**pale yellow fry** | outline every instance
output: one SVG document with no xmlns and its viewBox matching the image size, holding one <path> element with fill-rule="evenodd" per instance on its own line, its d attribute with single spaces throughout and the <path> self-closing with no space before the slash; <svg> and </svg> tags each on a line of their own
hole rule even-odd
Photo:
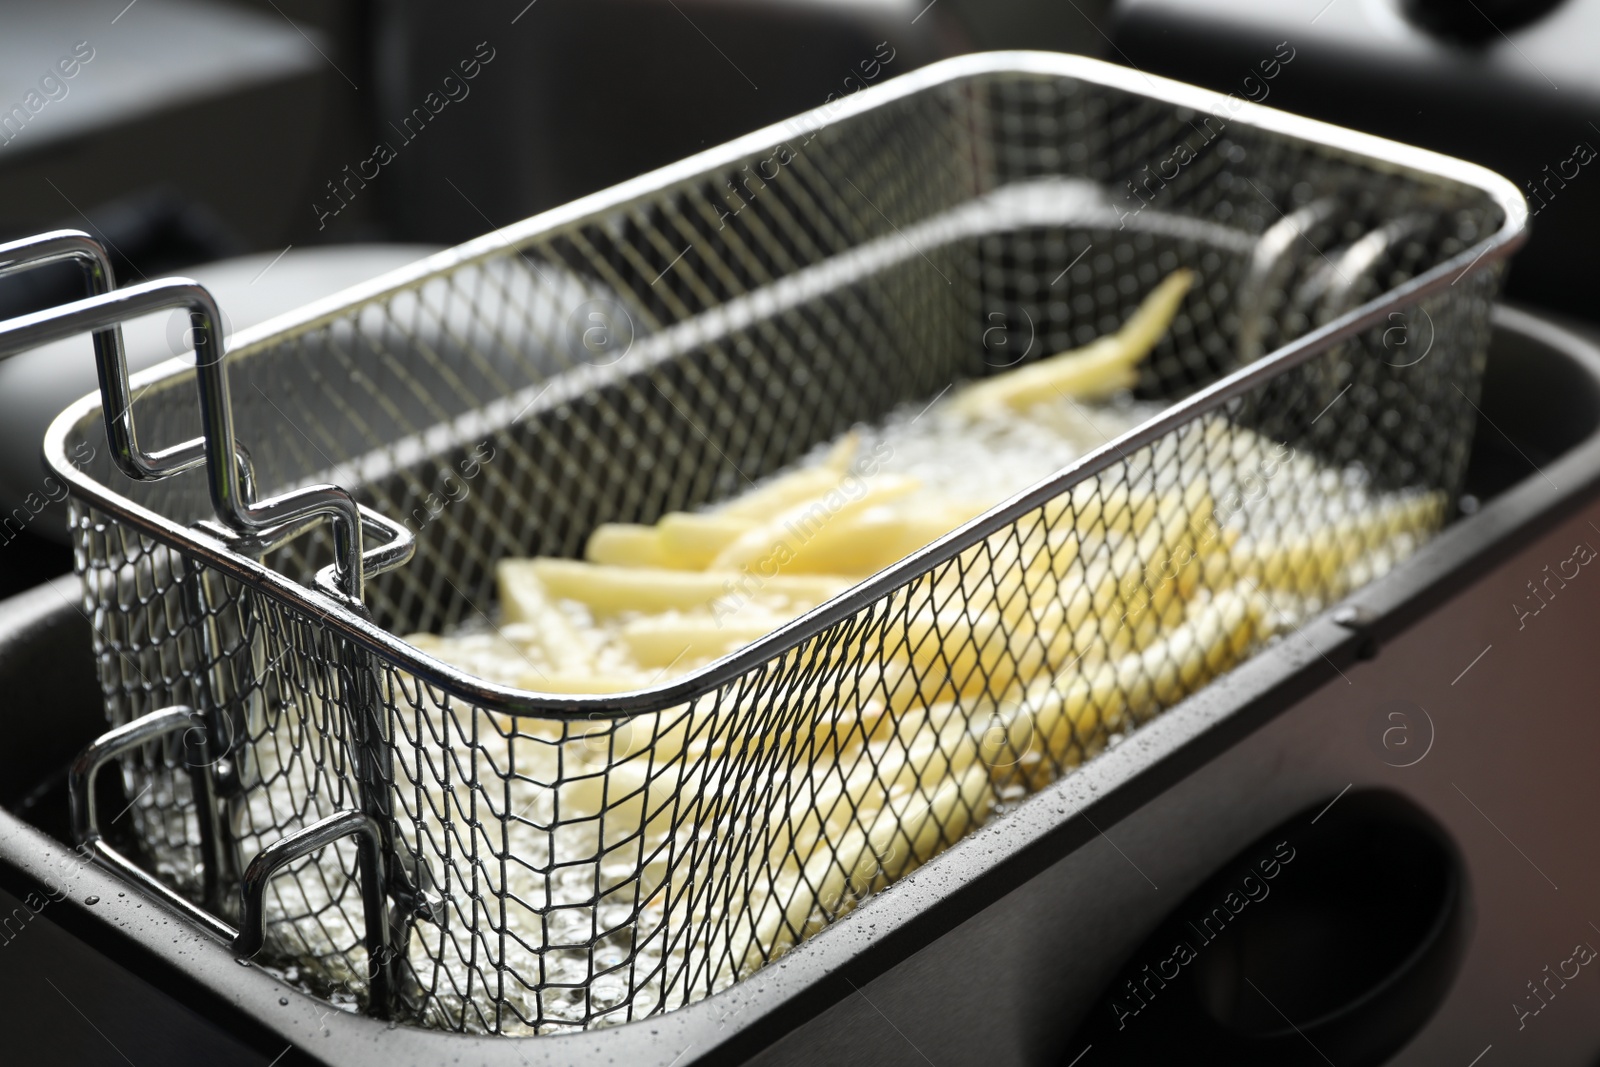
<svg viewBox="0 0 1600 1067">
<path fill-rule="evenodd" d="M 822 466 L 833 471 L 842 476 L 848 472 L 854 463 L 860 447 L 860 433 L 856 430 L 851 430 L 841 436 L 829 450 L 823 461 Z"/>
<path fill-rule="evenodd" d="M 557 789 L 560 822 L 587 828 L 609 863 L 601 866 L 620 870 L 639 869 L 637 887 L 632 886 L 632 872 L 622 878 L 620 886 L 600 884 L 601 895 L 619 887 L 649 896 L 665 880 L 672 849 L 665 846 L 677 823 L 689 821 L 687 809 L 707 781 L 707 768 L 640 756 L 607 767 L 602 773 L 575 776 L 562 782 Z"/>
<path fill-rule="evenodd" d="M 940 610 L 998 611 L 1009 623 L 1018 620 L 1039 598 L 1048 598 L 1056 583 L 1071 572 L 1085 542 L 1076 530 L 1063 526 L 1048 530 L 1038 522 L 1018 537 L 1006 529 L 963 551 L 953 564 L 942 569 L 926 596 L 926 604 L 918 602 L 918 610 L 929 604 Z"/>
<path fill-rule="evenodd" d="M 864 668 L 841 678 L 836 671 L 777 686 L 773 691 L 760 697 L 758 711 L 739 727 L 696 752 L 716 751 L 726 744 L 764 752 L 780 750 L 815 764 L 833 759 L 841 749 L 880 739 L 894 726 L 882 695 L 878 671 Z"/>
<path fill-rule="evenodd" d="M 1202 491 L 1141 497 L 1125 518 L 1114 518 L 1113 529 L 1139 531 L 1087 543 L 1096 546 L 1086 561 L 1074 548 L 1076 539 L 1017 565 L 1018 546 L 967 560 L 969 571 L 982 579 L 955 594 L 936 588 L 933 602 L 888 627 L 884 649 L 910 665 L 892 688 L 888 707 L 899 712 L 919 701 L 932 702 L 961 694 L 1004 693 L 1014 684 L 1026 684 L 1040 671 L 1054 671 L 1073 661 L 1091 662 L 1143 648 L 1182 616 L 1183 603 L 1202 584 L 1202 561 L 1223 544 L 1206 545 L 1197 534 L 1211 513 L 1210 496 Z"/>
<path fill-rule="evenodd" d="M 811 669 L 747 694 L 738 713 L 730 720 L 726 709 L 720 714 L 727 727 L 713 732 L 696 730 L 694 738 L 669 740 L 668 756 L 686 751 L 692 758 L 715 757 L 732 748 L 745 753 L 783 751 L 785 758 L 822 763 L 844 748 L 882 739 L 893 729 L 893 720 L 888 716 L 882 674 L 874 667 L 856 662 L 858 651 L 843 644 L 813 656 L 802 654 Z M 838 669 L 841 662 L 848 664 L 847 669 Z"/>
<path fill-rule="evenodd" d="M 1202 582 L 1204 561 L 1222 542 L 1209 545 L 1199 540 L 1196 527 L 1209 512 L 1209 497 L 1203 497 L 1188 509 L 1173 508 L 1142 527 L 1140 534 L 1115 537 L 1082 565 L 1082 570 L 1057 586 L 1057 598 L 1062 608 L 1061 620 L 1079 650 L 1092 647 L 1096 634 L 1116 656 L 1135 648 L 1139 626 L 1148 624 L 1150 617 L 1163 617 L 1175 602 L 1187 599 Z M 1061 657 L 1066 649 L 1052 648 L 1053 657 Z"/>
<path fill-rule="evenodd" d="M 621 625 L 619 636 L 639 666 L 646 668 L 666 668 L 674 665 L 690 666 L 721 656 L 767 635 L 788 620 L 759 612 L 737 612 L 722 620 L 695 618 L 648 616 Z"/>
<path fill-rule="evenodd" d="M 992 729 L 981 739 L 971 736 L 967 720 L 947 706 L 939 710 L 945 726 L 935 731 L 934 709 L 899 720 L 888 742 L 869 742 L 878 753 L 875 764 L 858 765 L 847 782 L 826 783 L 790 805 L 789 823 L 779 824 L 772 854 L 793 854 L 802 866 L 780 875 L 771 895 L 755 904 L 756 924 L 738 957 L 746 970 L 785 950 L 816 921 L 848 911 L 858 896 L 890 882 L 966 832 L 966 806 L 955 802 L 964 794 L 981 818 L 994 802 L 990 764 L 1002 764 Z M 1230 592 L 1195 610 L 1193 618 L 1143 654 L 1100 666 L 1087 681 L 1079 675 L 1076 685 L 1041 687 L 1029 696 L 1043 705 L 1016 717 L 1000 744 L 1021 747 L 1038 735 L 1044 743 L 1024 772 L 1046 781 L 1057 764 L 1071 764 L 1086 757 L 1085 744 L 1098 748 L 1106 733 L 1181 698 L 1236 662 L 1254 637 L 1261 612 L 1259 599 Z M 626 827 L 625 806 L 614 805 L 607 815 Z M 919 813 L 916 798 L 931 791 L 935 799 Z M 1086 719 L 1092 711 L 1099 719 L 1099 731 L 1090 731 Z M 987 743 L 984 765 L 973 765 L 981 745 Z M 926 811 L 952 816 L 927 823 Z M 1026 724 L 1028 737 L 1013 737 L 1018 724 Z M 1015 774 L 1007 764 L 997 778 Z"/>
<path fill-rule="evenodd" d="M 662 545 L 674 563 L 688 569 L 703 570 L 729 545 L 756 525 L 756 520 L 719 513 L 695 513 L 673 512 L 663 517 L 658 525 Z"/>
<path fill-rule="evenodd" d="M 1012 653 L 1011 631 L 997 612 L 975 612 L 962 609 L 958 603 L 952 610 L 940 611 L 925 609 L 887 630 L 885 646 L 890 655 L 906 659 L 913 670 L 929 681 L 922 689 L 923 695 L 936 698 L 947 693 L 977 691 L 991 685 L 1002 691 L 1015 675 L 1016 660 Z"/>
<path fill-rule="evenodd" d="M 995 712 L 999 720 L 1007 724 L 1005 745 L 1021 758 L 1016 764 L 1034 791 L 1055 778 L 1056 768 L 1073 766 L 1097 751 L 1111 734 L 1129 724 L 1143 721 L 1161 707 L 1175 703 L 1238 663 L 1261 633 L 1268 609 L 1262 598 L 1241 588 L 1220 593 L 1207 604 L 1193 608 L 1189 620 L 1143 651 L 1058 678 L 1045 677 L 1032 685 L 1018 704 Z M 995 761 L 1004 778 L 1014 774 L 1009 761 Z"/>
<path fill-rule="evenodd" d="M 732 517 L 763 520 L 798 503 L 821 497 L 839 485 L 841 475 L 828 467 L 808 467 L 781 476 L 726 503 L 716 510 L 714 514 Z"/>
<path fill-rule="evenodd" d="M 763 573 L 773 570 L 782 573 L 805 570 L 809 573 L 818 573 L 815 569 L 805 569 L 807 546 L 834 522 L 853 518 L 879 504 L 914 492 L 921 484 L 914 478 L 880 473 L 872 480 L 858 483 L 858 493 L 853 497 L 842 484 L 820 498 L 803 501 L 780 512 L 764 523 L 744 533 L 720 552 L 707 567 L 711 570 L 734 571 L 756 568 Z"/>
<path fill-rule="evenodd" d="M 552 601 L 549 591 L 537 573 L 510 560 L 499 563 L 496 573 L 502 622 L 507 624 L 524 623 L 530 626 L 544 652 L 544 658 L 554 669 L 554 673 L 579 675 L 591 670 L 593 659 L 588 644 L 565 614 Z"/>
<path fill-rule="evenodd" d="M 620 523 L 603 524 L 594 530 L 586 544 L 585 557 L 589 562 L 605 565 L 701 570 L 726 546 L 755 525 L 755 520 L 718 513 L 671 512 L 665 515 L 654 526 Z"/>
<path fill-rule="evenodd" d="M 696 759 L 710 747 L 707 742 L 713 713 L 704 707 L 692 710 L 685 704 L 667 710 L 614 719 L 597 719 L 569 725 L 563 752 L 563 769 L 569 777 L 586 770 L 603 771 L 644 754 L 659 767 L 680 759 L 687 750 Z M 645 677 L 648 682 L 661 681 L 658 672 Z M 719 755 L 724 747 L 719 739 L 712 750 Z"/>
<path fill-rule="evenodd" d="M 951 704 L 922 710 L 888 724 L 893 728 L 870 741 L 870 759 L 858 744 L 848 754 L 811 760 L 809 772 L 794 772 L 775 764 L 770 789 L 782 788 L 783 803 L 766 811 L 745 814 L 749 834 L 768 843 L 766 853 L 783 886 L 793 887 L 799 867 L 817 852 L 852 834 L 859 840 L 865 827 L 876 827 L 875 863 L 864 868 L 854 888 L 864 893 L 875 877 L 882 883 L 928 858 L 934 850 L 924 836 L 911 832 L 909 852 L 890 839 L 896 819 L 883 813 L 889 809 L 908 813 L 908 822 L 919 815 L 912 797 L 933 795 L 956 779 L 965 780 L 974 767 L 978 749 L 964 715 Z M 991 800 L 980 799 L 977 787 L 968 785 L 967 794 L 982 816 Z M 958 824 L 949 826 L 952 841 L 966 829 Z M 805 759 L 805 754 L 788 750 L 788 759 Z M 769 898 L 757 906 L 774 907 Z"/>
<path fill-rule="evenodd" d="M 604 565 L 638 567 L 671 567 L 677 565 L 663 543 L 659 530 L 652 526 L 624 523 L 606 523 L 595 528 L 586 543 L 585 558 L 591 562 Z"/>
<path fill-rule="evenodd" d="M 943 704 L 925 711 L 920 710 L 895 720 L 887 736 L 839 755 L 833 765 L 852 767 L 848 780 L 843 781 L 831 769 L 812 799 L 810 807 L 797 809 L 801 824 L 835 837 L 853 822 L 864 823 L 875 813 L 909 790 L 918 789 L 929 795 L 945 780 L 963 775 L 977 757 L 978 750 L 964 714 L 953 704 Z M 803 861 L 819 834 L 796 831 L 793 853 Z"/>
<path fill-rule="evenodd" d="M 836 515 L 817 530 L 816 534 L 799 549 L 790 571 L 868 576 L 895 563 L 946 534 L 986 510 L 988 505 L 950 501 L 913 499 L 878 505 L 855 513 Z"/>
<path fill-rule="evenodd" d="M 916 784 L 916 776 L 908 764 L 906 748 L 900 747 L 879 753 L 874 761 L 863 758 L 859 752 L 843 763 L 815 764 L 801 774 L 802 782 L 793 800 L 778 811 L 768 854 L 774 869 L 803 863 L 820 841 L 843 834 L 853 822 L 858 822 L 881 810 L 895 793 Z"/>
<path fill-rule="evenodd" d="M 904 668 L 889 687 L 888 708 L 898 714 L 918 705 L 983 694 L 1000 694 L 1025 685 L 1042 672 L 1051 672 L 1073 662 L 1092 663 L 1133 650 L 1142 639 L 1146 644 L 1163 623 L 1170 625 L 1182 617 L 1183 600 L 1199 585 L 1197 568 L 1156 589 L 1137 617 L 1118 596 L 1116 574 L 1097 567 L 1098 578 L 1093 586 L 1078 577 L 1063 598 L 1009 620 L 1002 613 L 959 608 L 920 612 L 889 629 L 884 648 Z"/>
<path fill-rule="evenodd" d="M 941 783 L 929 799 L 913 802 L 903 814 L 887 819 L 880 815 L 869 837 L 870 865 L 858 862 L 851 880 L 851 889 L 861 895 L 878 890 L 924 864 L 987 818 L 996 800 L 986 768 L 969 763 L 963 770 Z"/>
<path fill-rule="evenodd" d="M 742 961 L 739 970 L 746 973 L 784 952 L 805 936 L 814 921 L 835 918 L 851 910 L 862 896 L 908 873 L 966 834 L 969 829 L 987 817 L 994 804 L 994 791 L 983 767 L 972 767 L 961 777 L 944 782 L 926 801 L 916 791 L 901 797 L 877 812 L 869 827 L 854 824 L 834 841 L 822 842 L 800 869 L 787 869 L 776 878 L 768 893 L 751 900 L 755 929 L 744 935 L 745 947 L 734 956 Z"/>
<path fill-rule="evenodd" d="M 1137 380 L 1136 368 L 1166 332 L 1195 277 L 1191 270 L 1178 269 L 1157 285 L 1116 333 L 1102 337 L 1086 345 L 964 387 L 950 399 L 954 410 L 971 415 L 991 414 L 1003 409 L 1024 410 L 1035 405 L 1061 399 L 1095 399 L 1132 386 Z"/>
<path fill-rule="evenodd" d="M 708 608 L 723 598 L 740 595 L 740 579 L 728 575 L 654 568 L 617 568 L 555 558 L 504 560 L 499 565 L 500 574 L 525 572 L 537 578 L 551 597 L 582 602 L 603 617 L 633 611 L 647 613 Z M 751 598 L 781 599 L 797 608 L 813 607 L 847 589 L 855 581 L 847 576 L 779 575 L 769 577 L 753 576 L 748 584 Z"/>
<path fill-rule="evenodd" d="M 1301 595 L 1342 596 L 1351 584 L 1349 569 L 1391 539 L 1407 533 L 1419 539 L 1437 529 L 1444 519 L 1446 495 L 1438 491 L 1392 499 L 1306 533 L 1283 537 L 1267 537 L 1238 544 L 1234 552 L 1235 570 L 1264 586 Z"/>
</svg>

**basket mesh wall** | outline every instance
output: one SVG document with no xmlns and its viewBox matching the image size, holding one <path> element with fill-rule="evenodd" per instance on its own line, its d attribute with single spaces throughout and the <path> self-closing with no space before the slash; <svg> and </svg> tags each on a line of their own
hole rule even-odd
<svg viewBox="0 0 1600 1067">
<path fill-rule="evenodd" d="M 1331 349 L 1117 462 L 761 665 L 680 705 L 637 716 L 564 721 L 479 706 L 335 639 L 322 622 L 104 514 L 76 504 L 78 554 L 112 723 L 180 702 L 207 714 L 235 865 L 314 818 L 380 798 L 392 807 L 401 868 L 436 906 L 400 925 L 401 1019 L 456 1030 L 530 1034 L 629 1020 L 699 999 L 745 975 L 912 867 L 1404 557 L 1447 518 L 1466 460 L 1498 268 L 1484 268 L 1362 338 Z M 1181 265 L 1199 273 L 1173 328 L 1143 369 L 1139 396 L 1171 401 L 1490 236 L 1504 220 L 1482 191 L 1085 81 L 1029 73 L 956 79 L 836 123 L 804 123 L 769 151 L 541 234 L 229 356 L 238 431 L 266 491 L 332 480 L 418 531 L 415 561 L 370 583 L 368 601 L 379 624 L 399 633 L 493 623 L 493 562 L 508 555 L 576 555 L 598 522 L 640 521 L 725 498 L 840 432 L 963 379 L 1005 371 L 1025 337 L 1030 360 L 1114 330 L 1156 282 Z M 353 849 L 340 844 L 282 874 L 271 887 L 271 949 L 311 987 L 351 1002 L 366 990 Z M 176 742 L 124 765 L 147 863 L 182 891 L 198 886 L 197 828 Z M 93 474 L 131 499 L 183 524 L 210 515 L 198 474 L 138 487 L 115 479 L 98 426 L 82 424 Z M 162 445 L 198 433 L 191 376 L 174 375 L 141 395 L 136 413 L 148 439 Z M 300 582 L 330 559 L 320 531 L 265 561 Z M 366 782 L 354 768 L 367 713 L 380 723 L 382 756 Z M 1147 169 L 1183 143 L 1195 158 L 1156 184 Z M 1016 348 L 997 353 L 996 322 Z"/>
</svg>

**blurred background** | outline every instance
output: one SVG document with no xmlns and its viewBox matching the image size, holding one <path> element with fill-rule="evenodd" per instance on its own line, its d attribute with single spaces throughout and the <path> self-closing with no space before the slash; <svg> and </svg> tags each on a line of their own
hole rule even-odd
<svg viewBox="0 0 1600 1067">
<path fill-rule="evenodd" d="M 1585 47 L 1600 36 L 1600 1 L 1387 0 L 421 0 L 8 0 L 0 12 L 0 239 L 66 226 L 89 230 L 113 249 L 121 282 L 183 271 L 214 288 L 232 330 L 253 324 L 427 254 L 955 53 L 1025 47 L 1088 54 L 1476 160 L 1504 173 L 1529 194 L 1536 236 L 1511 273 L 1509 296 L 1577 320 L 1598 319 L 1584 266 L 1600 222 L 1596 89 L 1600 78 Z M 50 416 L 95 386 L 87 337 L 0 363 L 0 595 L 70 569 L 68 550 L 39 468 L 39 440 Z M 74 269 L 0 280 L 0 315 L 18 313 L 81 296 Z M 126 343 L 135 369 L 187 351 L 186 324 L 177 317 L 130 327 Z"/>
</svg>

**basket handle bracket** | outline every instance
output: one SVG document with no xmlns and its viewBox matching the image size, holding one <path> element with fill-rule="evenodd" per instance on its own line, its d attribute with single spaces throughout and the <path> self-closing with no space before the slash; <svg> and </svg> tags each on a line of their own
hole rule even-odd
<svg viewBox="0 0 1600 1067">
<path fill-rule="evenodd" d="M 87 746 L 72 763 L 68 777 L 70 817 L 73 836 L 80 851 L 160 899 L 223 940 L 232 940 L 236 932 L 214 914 L 220 904 L 221 837 L 216 821 L 217 809 L 211 769 L 214 764 L 202 716 L 188 706 L 174 706 L 154 711 L 110 731 Z M 182 731 L 189 754 L 186 761 L 200 823 L 203 877 L 202 898 L 211 910 L 202 909 L 176 893 L 104 842 L 95 800 L 95 785 L 98 772 L 110 761 L 170 734 Z"/>
<path fill-rule="evenodd" d="M 241 921 L 237 930 L 213 913 L 219 909 L 218 860 L 212 853 L 220 840 L 215 823 L 217 809 L 211 778 L 212 754 L 201 715 L 185 705 L 156 710 L 106 733 L 86 747 L 70 766 L 68 783 L 72 830 L 79 850 L 225 942 L 243 959 L 258 953 L 265 942 L 267 885 L 286 865 L 310 855 L 346 836 L 356 836 L 368 962 L 370 1001 L 374 1014 L 387 1018 L 393 1007 L 395 956 L 389 924 L 385 863 L 378 823 L 356 809 L 338 812 L 289 834 L 262 849 L 248 865 L 241 881 Z M 192 757 L 185 760 L 191 774 L 201 829 L 206 909 L 177 893 L 104 842 L 95 801 L 95 782 L 99 771 L 112 760 L 180 730 Z"/>
<path fill-rule="evenodd" d="M 390 944 L 385 867 L 381 835 L 377 823 L 363 812 L 347 809 L 324 818 L 283 837 L 262 849 L 246 868 L 241 885 L 243 907 L 239 932 L 232 942 L 233 952 L 245 959 L 260 951 L 265 939 L 265 896 L 267 884 L 285 865 L 308 856 L 344 837 L 356 836 L 364 920 L 370 1000 L 374 1015 L 388 1017 L 393 1003 L 395 959 Z"/>
<path fill-rule="evenodd" d="M 0 276 L 55 262 L 76 261 L 83 265 L 90 297 L 0 322 L 0 357 L 92 330 L 109 442 L 120 470 L 137 481 L 162 479 L 204 465 L 213 506 L 225 530 L 252 543 L 280 544 L 323 520 L 332 522 L 334 561 L 330 575 L 318 575 L 316 586 L 360 608 L 366 577 L 409 561 L 415 546 L 410 531 L 359 505 L 349 491 L 334 485 L 310 485 L 266 499 L 257 499 L 249 458 L 236 443 L 219 310 L 210 292 L 192 279 L 168 278 L 116 288 L 106 249 L 86 233 L 66 229 L 0 245 Z M 191 315 L 202 436 L 151 454 L 137 444 L 126 359 L 120 335 L 121 321 L 168 309 L 185 310 Z M 372 525 L 384 536 L 381 545 L 368 551 L 364 546 L 364 529 Z"/>
</svg>

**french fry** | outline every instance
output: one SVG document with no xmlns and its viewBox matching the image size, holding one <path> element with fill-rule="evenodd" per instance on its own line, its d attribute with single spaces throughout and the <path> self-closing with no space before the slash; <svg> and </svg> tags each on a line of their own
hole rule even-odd
<svg viewBox="0 0 1600 1067">
<path fill-rule="evenodd" d="M 925 863 L 945 847 L 960 839 L 974 826 L 986 819 L 996 800 L 986 769 L 969 765 L 967 769 L 944 781 L 927 801 L 914 801 L 886 829 L 882 817 L 875 823 L 869 842 L 878 869 L 867 882 L 858 863 L 851 889 L 862 895 L 879 889 Z M 888 848 L 882 847 L 887 838 Z"/>
<path fill-rule="evenodd" d="M 1347 571 L 1367 554 L 1402 534 L 1420 537 L 1435 530 L 1443 520 L 1447 500 L 1441 491 L 1396 498 L 1310 531 L 1285 537 L 1266 536 L 1238 544 L 1234 554 L 1235 571 L 1265 586 L 1305 596 L 1321 595 L 1333 599 L 1346 593 L 1351 583 Z"/>
<path fill-rule="evenodd" d="M 709 609 L 713 603 L 738 591 L 737 581 L 729 575 L 653 568 L 625 568 L 601 566 L 563 558 L 504 559 L 497 565 L 503 583 L 525 573 L 537 578 L 550 598 L 579 601 L 602 617 L 627 612 L 658 612 Z M 795 605 L 815 606 L 850 587 L 854 580 L 838 576 L 781 574 L 753 579 L 756 596 L 783 599 Z"/>
<path fill-rule="evenodd" d="M 813 763 L 837 756 L 843 750 L 882 740 L 893 730 L 895 721 L 884 699 L 880 672 L 869 668 L 843 675 L 831 670 L 826 675 L 778 684 L 747 704 L 748 719 L 730 732 L 740 743 L 763 752 L 778 750 Z"/>
<path fill-rule="evenodd" d="M 525 623 L 532 629 L 548 663 L 554 667 L 556 673 L 579 675 L 588 672 L 594 663 L 588 643 L 564 613 L 552 601 L 539 577 L 527 569 L 501 564 L 496 573 L 502 618 L 505 623 Z"/>
<path fill-rule="evenodd" d="M 922 610 L 889 630 L 884 644 L 891 655 L 903 656 L 916 672 L 935 686 L 921 689 L 924 696 L 936 699 L 948 694 L 980 691 L 984 689 L 1003 690 L 1016 675 L 1020 661 L 1012 644 L 1016 636 L 997 612 L 969 612 L 958 605 L 951 611 Z"/>
<path fill-rule="evenodd" d="M 640 908 L 654 930 L 701 930 L 682 952 L 709 952 L 722 980 L 754 970 L 965 835 L 997 803 L 1030 793 L 1238 663 L 1270 629 L 1266 589 L 1309 598 L 1343 591 L 1402 557 L 1443 519 L 1443 493 L 1381 497 L 1293 536 L 1280 532 L 1294 517 L 1258 489 L 1277 475 L 1305 485 L 1334 476 L 1317 461 L 1213 413 L 1108 469 L 718 692 L 665 711 L 576 723 L 493 714 L 474 720 L 471 744 L 508 769 L 504 816 L 509 844 L 484 839 L 473 847 L 530 851 L 547 870 L 596 863 L 597 875 L 556 884 L 536 866 L 502 865 L 500 894 L 576 907 Z M 749 644 L 972 519 L 987 503 L 957 498 L 969 481 L 863 472 L 860 434 L 849 433 L 821 457 L 713 510 L 669 513 L 653 525 L 608 523 L 593 531 L 582 562 L 565 559 L 503 560 L 497 572 L 504 622 L 493 634 L 414 638 L 418 647 L 508 685 L 550 693 L 605 693 L 644 688 Z M 1195 279 L 1181 270 L 1159 283 L 1114 336 L 960 390 L 946 406 L 972 417 L 1047 424 L 1037 405 L 1060 398 L 1095 398 L 1130 386 Z M 462 730 L 419 682 L 417 727 Z M 407 781 L 444 782 L 419 745 L 399 756 Z M 448 787 L 427 787 L 429 831 L 444 834 Z"/>
<path fill-rule="evenodd" d="M 974 417 L 1006 408 L 1021 410 L 1058 398 L 1096 399 L 1133 386 L 1137 380 L 1136 367 L 1166 332 L 1195 277 L 1191 270 L 1177 270 L 1157 285 L 1116 333 L 1099 338 L 1089 344 L 967 386 L 952 398 L 953 409 Z"/>
<path fill-rule="evenodd" d="M 1019 537 L 1005 530 L 962 552 L 953 564 L 943 568 L 915 605 L 916 611 L 929 607 L 939 611 L 964 609 L 972 612 L 995 611 L 1010 624 L 1019 621 L 1036 603 L 1049 600 L 1058 584 L 1072 573 L 1087 541 L 1071 528 L 1047 529 L 1037 522 Z"/>
<path fill-rule="evenodd" d="M 756 520 L 719 513 L 695 513 L 673 512 L 663 517 L 658 525 L 661 542 L 668 555 L 687 569 L 704 570 L 728 546 L 755 526 Z"/>
<path fill-rule="evenodd" d="M 1228 546 L 1236 534 L 1215 527 L 1211 498 L 1201 485 L 1184 491 L 1135 498 L 1136 504 L 1111 516 L 1110 535 L 1073 560 L 1076 566 L 1057 583 L 1039 585 L 1032 600 L 1037 618 L 1017 620 L 1025 642 L 1037 632 L 1044 651 L 1022 670 L 1054 669 L 1071 659 L 1105 654 L 1117 657 L 1144 647 L 1182 614 L 1182 603 L 1206 582 L 1211 558 Z"/>
<path fill-rule="evenodd" d="M 933 797 L 947 782 L 965 777 L 974 764 L 978 748 L 959 709 L 947 706 L 919 711 L 894 722 L 892 730 L 868 743 L 870 752 L 858 745 L 828 761 L 810 760 L 791 750 L 783 763 L 772 768 L 771 791 L 755 793 L 773 797 L 764 809 L 746 812 L 744 817 L 753 840 L 762 840 L 772 870 L 788 869 L 791 881 L 796 868 L 815 852 L 877 823 L 879 813 L 911 796 Z M 795 759 L 806 760 L 811 770 L 799 773 L 788 771 Z"/>
<path fill-rule="evenodd" d="M 756 524 L 755 520 L 715 513 L 672 512 L 665 515 L 653 526 L 609 522 L 596 528 L 586 545 L 585 558 L 592 563 L 615 566 L 703 570 L 720 551 Z"/>
<path fill-rule="evenodd" d="M 680 663 L 692 665 L 719 657 L 769 634 L 787 620 L 764 612 L 740 612 L 723 621 L 706 618 L 668 618 L 649 616 L 627 622 L 619 630 L 620 639 L 640 666 L 648 668 L 667 668 Z"/>
<path fill-rule="evenodd" d="M 814 536 L 800 545 L 788 571 L 867 576 L 892 565 L 986 510 L 988 506 L 941 501 L 895 502 L 833 516 L 817 527 Z"/>
<path fill-rule="evenodd" d="M 878 504 L 904 496 L 916 490 L 920 484 L 916 479 L 888 474 L 880 474 L 869 482 L 860 482 L 860 496 L 851 497 L 842 484 L 821 497 L 800 502 L 778 513 L 764 523 L 744 533 L 718 553 L 708 566 L 710 570 L 741 570 L 756 566 L 784 573 L 796 572 L 819 573 L 816 568 L 807 566 L 808 547 L 813 540 L 825 535 L 830 524 L 855 518 Z"/>
<path fill-rule="evenodd" d="M 592 563 L 615 566 L 648 567 L 672 567 L 677 565 L 663 543 L 659 529 L 653 526 L 624 523 L 605 523 L 595 528 L 586 543 L 585 558 Z"/>
<path fill-rule="evenodd" d="M 575 776 L 561 783 L 554 792 L 558 799 L 554 815 L 561 821 L 591 828 L 598 852 L 614 854 L 619 850 L 628 850 L 631 866 L 648 856 L 654 857 L 650 867 L 640 871 L 640 891 L 647 894 L 666 877 L 666 845 L 678 821 L 688 821 L 688 808 L 705 784 L 705 768 L 676 761 L 660 761 L 641 756 L 615 763 L 599 773 Z M 602 894 L 612 888 L 601 885 Z"/>
<path fill-rule="evenodd" d="M 806 935 L 815 918 L 833 919 L 853 909 L 859 898 L 910 872 L 986 818 L 996 799 L 985 769 L 971 766 L 962 776 L 945 781 L 926 801 L 917 792 L 904 795 L 878 811 L 868 826 L 853 825 L 835 840 L 822 841 L 800 868 L 787 868 L 774 878 L 767 894 L 752 901 L 753 929 L 744 934 L 742 951 L 734 950 L 740 973 L 747 973 L 786 951 Z"/>
<path fill-rule="evenodd" d="M 829 450 L 822 462 L 822 466 L 842 476 L 847 473 L 855 461 L 860 449 L 860 433 L 854 429 L 842 435 Z"/>
<path fill-rule="evenodd" d="M 837 487 L 840 481 L 840 473 L 829 467 L 813 467 L 801 469 L 779 477 L 764 485 L 726 503 L 713 513 L 723 516 L 764 520 L 795 505 L 819 498 Z"/>
<path fill-rule="evenodd" d="M 1032 684 L 1016 705 L 997 714 L 1007 725 L 1007 742 L 1012 751 L 1032 754 L 1019 765 L 1031 790 L 1043 787 L 1060 768 L 1074 765 L 1096 752 L 1110 734 L 1128 724 L 1144 721 L 1159 707 L 1176 701 L 1238 663 L 1260 632 L 1268 613 L 1262 598 L 1240 588 L 1217 594 L 1210 602 L 1195 609 L 1187 622 L 1145 650 L 1059 678 L 1047 677 Z"/>
</svg>

